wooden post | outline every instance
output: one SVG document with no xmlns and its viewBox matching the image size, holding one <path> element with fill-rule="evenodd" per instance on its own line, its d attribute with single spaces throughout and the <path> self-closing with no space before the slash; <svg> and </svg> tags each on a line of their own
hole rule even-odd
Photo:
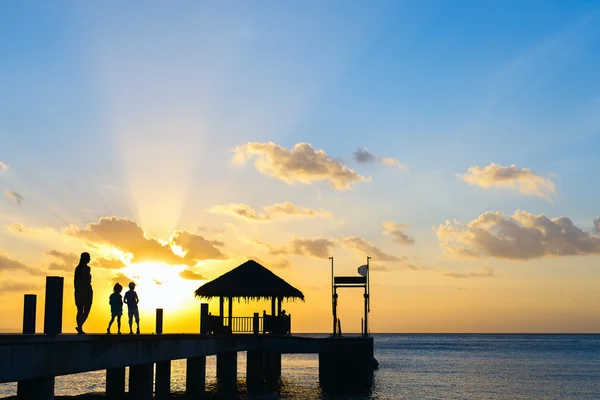
<svg viewBox="0 0 600 400">
<path fill-rule="evenodd" d="M 277 306 L 278 310 L 277 311 L 277 315 L 279 316 L 281 315 L 282 307 L 282 303 L 283 299 L 284 298 L 280 297 L 279 296 Z"/>
<path fill-rule="evenodd" d="M 233 314 L 232 315 L 233 305 L 233 299 L 234 298 L 230 297 L 228 299 L 228 316 L 229 318 L 228 325 L 231 330 L 231 333 L 233 333 L 233 318 L 232 320 Z"/>
<path fill-rule="evenodd" d="M 281 353 L 265 353 L 264 361 L 265 379 L 266 382 L 269 387 L 273 387 L 277 385 L 281 378 Z"/>
<path fill-rule="evenodd" d="M 233 351 L 224 351 L 217 354 L 217 378 L 219 390 L 221 394 L 221 398 L 230 398 L 231 394 L 236 392 L 237 385 L 237 352 Z"/>
<path fill-rule="evenodd" d="M 50 335 L 56 335 L 62 333 L 62 321 L 63 299 L 64 277 L 48 276 L 46 280 L 45 307 L 44 320 L 44 333 Z"/>
<path fill-rule="evenodd" d="M 258 313 L 254 313 L 253 318 L 253 331 L 254 335 L 258 335 L 259 334 L 259 330 L 260 322 L 259 315 Z"/>
<path fill-rule="evenodd" d="M 224 297 L 220 297 L 219 310 L 219 314 L 221 321 L 221 326 L 225 325 L 224 324 Z"/>
<path fill-rule="evenodd" d="M 365 284 L 364 303 L 364 330 L 363 336 L 365 337 L 368 336 L 367 329 L 368 319 L 367 321 L 368 315 L 368 298 L 369 296 L 367 292 L 367 287 Z"/>
<path fill-rule="evenodd" d="M 337 304 L 338 294 L 337 294 L 335 286 L 334 285 L 333 296 L 333 337 L 337 336 Z"/>
<path fill-rule="evenodd" d="M 18 382 L 17 391 L 17 398 L 20 400 L 54 400 L 54 389 L 55 377 L 47 378 L 28 381 L 24 381 Z"/>
<path fill-rule="evenodd" d="M 163 332 L 163 309 L 159 308 L 157 308 L 156 311 L 156 328 L 155 330 L 156 334 L 162 334 Z"/>
<path fill-rule="evenodd" d="M 208 326 L 209 304 L 207 303 L 201 303 L 200 312 L 200 333 L 205 336 L 208 332 Z"/>
<path fill-rule="evenodd" d="M 271 315 L 274 316 L 276 315 L 276 301 L 275 297 L 272 297 L 271 306 Z"/>
<path fill-rule="evenodd" d="M 262 387 L 264 383 L 264 354 L 259 350 L 248 350 L 247 354 L 246 377 L 247 391 L 259 391 Z"/>
<path fill-rule="evenodd" d="M 23 320 L 23 334 L 34 334 L 36 327 L 36 300 L 37 298 L 35 294 L 25 294 L 24 297 Z"/>
</svg>

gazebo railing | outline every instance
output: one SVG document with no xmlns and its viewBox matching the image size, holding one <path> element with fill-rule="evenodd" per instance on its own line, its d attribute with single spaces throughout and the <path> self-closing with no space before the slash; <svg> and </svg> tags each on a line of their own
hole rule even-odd
<svg viewBox="0 0 600 400">
<path fill-rule="evenodd" d="M 248 317 L 234 317 L 236 316 L 230 318 L 225 316 L 224 321 L 225 325 L 231 327 L 231 333 L 253 333 L 257 328 L 258 332 L 263 332 L 264 318 L 260 316 Z M 255 327 L 255 318 L 258 322 L 258 327 Z"/>
</svg>

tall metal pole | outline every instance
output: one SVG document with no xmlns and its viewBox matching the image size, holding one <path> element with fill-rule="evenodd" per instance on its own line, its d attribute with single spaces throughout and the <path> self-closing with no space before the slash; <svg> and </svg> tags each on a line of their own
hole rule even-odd
<svg viewBox="0 0 600 400">
<path fill-rule="evenodd" d="M 328 257 L 331 262 L 331 279 L 332 301 L 332 305 L 333 325 L 333 329 L 332 331 L 334 337 L 336 333 L 336 307 L 335 300 L 334 279 L 334 264 L 333 257 Z"/>
<path fill-rule="evenodd" d="M 369 336 L 368 323 L 368 315 L 370 312 L 370 261 L 371 257 L 367 255 L 367 285 L 366 296 L 365 329 L 365 336 Z"/>
</svg>

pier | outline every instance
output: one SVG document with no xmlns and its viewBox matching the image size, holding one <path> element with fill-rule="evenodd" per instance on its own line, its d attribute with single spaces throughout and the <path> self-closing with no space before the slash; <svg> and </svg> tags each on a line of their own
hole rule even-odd
<svg viewBox="0 0 600 400">
<path fill-rule="evenodd" d="M 281 303 L 285 297 L 304 295 L 253 260 L 244 264 L 198 289 L 195 294 L 200 297 L 220 297 L 220 316 L 209 315 L 207 303 L 201 303 L 199 334 L 162 334 L 163 313 L 160 308 L 156 313 L 156 334 L 126 335 L 86 334 L 62 334 L 62 306 L 64 281 L 62 277 L 46 277 L 44 334 L 35 334 L 36 296 L 24 295 L 23 334 L 0 334 L 0 383 L 18 382 L 18 399 L 45 400 L 54 398 L 54 382 L 56 376 L 101 370 L 106 370 L 106 398 L 113 399 L 131 398 L 140 400 L 170 398 L 171 361 L 186 359 L 186 393 L 191 398 L 202 398 L 206 389 L 206 356 L 217 356 L 217 383 L 220 398 L 235 398 L 237 386 L 237 352 L 246 351 L 246 388 L 248 392 L 258 392 L 277 385 L 281 378 L 281 354 L 319 354 L 319 374 L 315 378 L 324 389 L 338 390 L 341 386 L 348 390 L 370 388 L 375 367 L 373 353 L 373 338 L 364 332 L 361 336 L 342 337 L 339 331 L 329 337 L 317 338 L 294 336 L 291 332 L 291 316 L 282 315 Z M 232 310 L 235 287 L 232 283 L 248 275 L 257 275 L 269 281 L 267 287 L 274 291 L 271 315 L 255 313 L 252 317 L 233 317 Z M 246 292 L 236 296 L 251 298 L 258 297 L 246 280 L 244 287 Z M 125 393 L 125 370 L 129 366 L 129 393 Z M 229 315 L 224 317 L 224 298 L 229 298 Z M 275 285 L 278 279 L 290 287 L 281 284 Z M 225 289 L 227 297 L 220 294 Z"/>
</svg>

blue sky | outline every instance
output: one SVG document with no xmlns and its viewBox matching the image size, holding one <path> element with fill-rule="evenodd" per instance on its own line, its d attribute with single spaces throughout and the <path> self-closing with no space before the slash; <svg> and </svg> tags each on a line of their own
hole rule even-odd
<svg viewBox="0 0 600 400">
<path fill-rule="evenodd" d="M 482 265 L 512 271 L 512 261 L 492 257 L 474 262 L 442 260 L 439 237 L 433 229 L 455 218 L 466 223 L 491 210 L 510 215 L 517 209 L 554 218 L 564 216 L 584 231 L 593 234 L 593 219 L 598 216 L 600 123 L 600 3 L 596 1 L 482 1 L 276 2 L 181 2 L 176 5 L 156 2 L 100 3 L 26 1 L 0 3 L 0 161 L 11 167 L 0 174 L 0 189 L 21 194 L 25 200 L 20 206 L 9 195 L 0 201 L 1 222 L 59 230 L 71 224 L 82 227 L 109 215 L 134 220 L 149 234 L 166 240 L 174 229 L 196 231 L 198 226 L 231 227 L 229 234 L 275 241 L 293 235 L 336 238 L 359 236 L 392 253 L 417 257 L 431 268 L 469 270 Z M 304 141 L 371 179 L 338 191 L 323 182 L 289 184 L 259 172 L 251 160 L 244 166 L 231 166 L 232 149 L 246 142 L 271 142 L 289 150 Z M 492 163 L 529 169 L 557 185 L 551 201 L 514 190 L 467 185 L 458 175 L 475 166 L 485 167 Z M 205 211 L 216 204 L 243 203 L 255 209 L 287 201 L 306 207 L 334 211 L 335 222 L 296 221 L 253 226 Z M 1 249 L 29 263 L 41 264 L 48 242 L 24 241 L 10 232 L 0 232 Z M 550 266 L 559 260 L 539 257 L 511 278 L 528 289 L 541 273 L 565 278 L 571 272 Z M 382 233 L 381 222 L 388 220 L 411 226 L 407 232 L 417 238 L 414 246 L 395 247 Z M 406 169 L 359 163 L 352 158 L 356 148 L 367 148 L 374 155 L 397 159 Z M 580 278 L 597 277 L 594 254 L 567 258 L 581 267 Z M 428 279 L 414 278 L 413 284 L 430 288 Z M 580 282 L 575 280 L 569 290 L 575 293 Z M 312 267 L 323 261 L 308 260 Z"/>
</svg>

